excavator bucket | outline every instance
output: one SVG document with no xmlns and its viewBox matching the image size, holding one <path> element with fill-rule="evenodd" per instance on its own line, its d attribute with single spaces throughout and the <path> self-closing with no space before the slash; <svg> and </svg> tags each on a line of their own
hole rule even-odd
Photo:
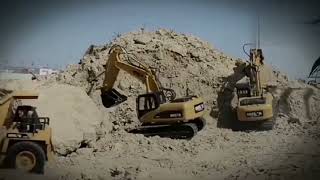
<svg viewBox="0 0 320 180">
<path fill-rule="evenodd" d="M 117 90 L 113 89 L 112 90 L 104 92 L 101 93 L 101 96 L 102 102 L 105 108 L 109 108 L 117 105 L 127 100 L 127 96 L 120 94 Z"/>
</svg>

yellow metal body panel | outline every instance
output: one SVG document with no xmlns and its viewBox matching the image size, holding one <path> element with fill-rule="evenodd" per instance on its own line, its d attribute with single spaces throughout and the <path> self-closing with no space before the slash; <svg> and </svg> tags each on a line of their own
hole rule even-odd
<svg viewBox="0 0 320 180">
<path fill-rule="evenodd" d="M 258 121 L 270 119 L 273 117 L 273 108 L 272 104 L 273 98 L 271 94 L 269 93 L 267 93 L 265 97 L 266 99 L 266 103 L 264 104 L 259 104 L 245 105 L 241 106 L 240 103 L 242 100 L 247 99 L 252 99 L 261 98 L 259 97 L 247 97 L 239 98 L 239 100 L 237 110 L 237 116 L 239 121 Z M 246 113 L 250 112 L 254 112 L 255 111 L 261 111 L 263 112 L 263 116 L 259 117 L 248 117 L 247 118 Z"/>
<path fill-rule="evenodd" d="M 0 104 L 0 125 L 1 127 L 5 127 L 9 128 L 8 127 L 11 122 L 10 123 L 11 119 L 11 112 L 10 110 L 12 106 L 12 102 L 14 102 L 9 100 L 9 98 L 7 101 L 1 103 L 3 104 Z"/>
<path fill-rule="evenodd" d="M 143 123 L 159 124 L 166 123 L 166 124 L 182 122 L 188 122 L 203 116 L 203 115 L 205 111 L 204 110 L 197 113 L 195 111 L 194 106 L 198 104 L 203 103 L 203 99 L 199 97 L 197 98 L 193 98 L 193 99 L 186 102 L 173 102 L 161 104 L 158 108 L 152 111 L 147 113 L 140 118 L 140 121 Z M 158 118 L 156 117 L 158 113 L 164 112 L 168 111 L 179 111 L 182 113 L 182 117 Z"/>
<path fill-rule="evenodd" d="M 110 91 L 113 87 L 118 75 L 120 70 L 122 70 L 126 72 L 139 80 L 146 85 L 146 91 L 149 92 L 156 92 L 160 90 L 160 84 L 157 80 L 157 79 L 153 70 L 144 65 L 140 62 L 136 62 L 140 65 L 136 66 L 120 60 L 122 59 L 120 56 L 125 54 L 125 51 L 119 47 L 115 47 L 110 54 L 105 66 L 105 78 L 104 78 L 102 90 L 105 91 Z"/>
<path fill-rule="evenodd" d="M 33 142 L 42 144 L 43 142 L 46 146 L 46 149 L 44 149 L 45 153 L 48 157 L 48 161 L 52 159 L 52 149 L 53 151 L 52 142 L 52 138 L 51 140 L 52 134 L 52 129 L 49 127 L 48 127 L 43 130 L 40 130 L 36 133 L 22 133 L 28 135 L 24 138 L 9 138 L 5 137 L 1 139 L 0 144 L 2 146 L 1 149 L 1 153 L 4 154 L 7 152 L 10 141 L 31 141 Z M 14 133 L 20 133 L 17 129 L 13 127 L 7 130 L 5 134 Z"/>
</svg>

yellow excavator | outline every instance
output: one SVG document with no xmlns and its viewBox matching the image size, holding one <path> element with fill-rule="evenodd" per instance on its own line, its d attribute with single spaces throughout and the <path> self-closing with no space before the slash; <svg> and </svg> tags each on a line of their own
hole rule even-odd
<svg viewBox="0 0 320 180">
<path fill-rule="evenodd" d="M 14 92 L 8 90 L 0 89 L 0 163 L 2 168 L 12 168 L 27 172 L 42 174 L 44 173 L 45 162 L 52 159 L 53 151 L 51 137 L 52 132 L 49 126 L 49 117 L 38 117 L 35 107 L 18 103 L 22 100 L 31 99 L 38 99 L 38 93 L 27 91 L 18 91 Z"/>
<path fill-rule="evenodd" d="M 161 137 L 180 138 L 191 138 L 205 126 L 205 121 L 203 118 L 205 108 L 204 103 L 202 98 L 195 96 L 189 96 L 180 98 L 176 98 L 175 92 L 171 89 L 163 88 L 153 69 L 142 63 L 132 54 L 127 52 L 124 48 L 118 45 L 111 46 L 109 53 L 109 58 L 106 63 L 105 68 L 105 75 L 102 88 L 101 89 L 101 97 L 103 105 L 107 108 L 109 108 L 119 104 L 127 100 L 126 96 L 121 94 L 115 89 L 113 87 L 120 70 L 122 70 L 144 83 L 146 87 L 146 93 L 138 96 L 136 100 L 136 109 L 138 118 L 141 122 L 141 126 L 135 129 L 128 130 L 129 132 L 143 134 L 146 136 L 152 136 L 157 135 Z"/>
<path fill-rule="evenodd" d="M 245 44 L 243 48 L 244 52 L 249 56 L 250 60 L 244 69 L 244 74 L 249 78 L 249 82 L 242 82 L 236 84 L 236 92 L 238 100 L 236 109 L 237 119 L 234 125 L 236 129 L 244 130 L 248 129 L 259 130 L 272 130 L 274 123 L 274 99 L 272 95 L 269 91 L 270 88 L 274 87 L 274 84 L 272 84 L 272 72 L 271 68 L 267 67 L 264 62 L 264 58 L 262 49 L 258 48 L 260 47 L 251 49 L 249 55 L 245 50 L 245 46 L 250 44 Z"/>
</svg>

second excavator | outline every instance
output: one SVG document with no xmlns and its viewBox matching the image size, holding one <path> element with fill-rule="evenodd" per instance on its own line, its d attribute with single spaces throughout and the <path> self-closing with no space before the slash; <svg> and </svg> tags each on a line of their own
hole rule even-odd
<svg viewBox="0 0 320 180">
<path fill-rule="evenodd" d="M 121 94 L 115 89 L 113 87 L 118 76 L 120 70 L 122 70 L 144 83 L 146 87 L 146 93 L 138 96 L 136 100 L 136 104 L 137 116 L 141 123 L 141 126 L 135 129 L 129 130 L 129 132 L 143 134 L 146 136 L 152 136 L 157 135 L 161 137 L 179 138 L 191 138 L 205 126 L 205 121 L 203 118 L 205 108 L 203 99 L 194 95 L 180 98 L 176 98 L 175 92 L 171 89 L 164 88 L 158 79 L 154 70 L 148 66 L 140 62 L 132 53 L 128 53 L 124 48 L 118 45 L 111 46 L 109 53 L 109 57 L 105 66 L 105 75 L 102 88 L 101 89 L 101 97 L 104 107 L 109 108 L 119 104 L 127 100 L 126 96 Z"/>
<path fill-rule="evenodd" d="M 272 70 L 265 65 L 264 61 L 264 57 L 262 53 L 262 49 L 258 48 L 250 49 L 250 54 L 246 53 L 250 56 L 250 61 L 248 65 L 244 68 L 244 74 L 249 78 L 249 82 L 242 82 L 236 84 L 236 89 L 238 100 L 237 106 L 236 108 L 237 120 L 235 124 L 235 129 L 242 129 L 269 130 L 273 129 L 274 121 L 275 104 L 275 100 L 272 95 L 269 89 L 271 89 L 276 86 L 272 82 Z M 245 43 L 244 47 L 247 45 Z"/>
</svg>

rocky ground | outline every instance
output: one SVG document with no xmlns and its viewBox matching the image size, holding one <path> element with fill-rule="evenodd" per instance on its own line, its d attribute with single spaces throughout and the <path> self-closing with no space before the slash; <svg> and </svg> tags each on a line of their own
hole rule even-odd
<svg viewBox="0 0 320 180">
<path fill-rule="evenodd" d="M 55 160 L 47 165 L 45 175 L 36 178 L 71 179 L 211 179 L 315 179 L 320 175 L 320 130 L 320 109 L 318 105 L 320 101 L 320 90 L 297 81 L 290 81 L 282 72 L 274 71 L 278 88 L 272 93 L 279 103 L 279 109 L 274 130 L 257 132 L 236 132 L 222 126 L 227 119 L 221 118 L 221 105 L 228 99 L 224 97 L 223 89 L 232 83 L 235 71 L 235 62 L 241 59 L 233 59 L 219 51 L 207 42 L 191 35 L 181 34 L 166 29 L 160 29 L 154 32 L 137 31 L 121 35 L 106 45 L 90 47 L 78 64 L 68 66 L 64 72 L 47 77 L 42 77 L 40 81 L 9 81 L 1 80 L 1 87 L 9 89 L 25 89 L 32 88 L 40 90 L 40 98 L 37 104 L 39 110 L 42 114 L 50 116 L 54 135 L 53 139 L 56 152 Z M 107 59 L 109 48 L 114 44 L 119 44 L 134 54 L 144 63 L 155 68 L 163 86 L 174 89 L 179 97 L 184 96 L 188 93 L 195 94 L 204 98 L 207 108 L 206 116 L 207 126 L 191 140 L 175 140 L 166 138 L 152 137 L 147 138 L 141 135 L 128 134 L 124 129 L 137 126 L 139 122 L 135 113 L 135 97 L 139 94 L 144 92 L 144 85 L 135 79 L 124 73 L 120 74 L 115 86 L 119 91 L 128 96 L 127 101 L 111 109 L 103 109 L 98 91 L 104 76 L 99 77 L 98 83 L 91 85 L 89 79 L 104 72 L 103 65 Z"/>
</svg>

